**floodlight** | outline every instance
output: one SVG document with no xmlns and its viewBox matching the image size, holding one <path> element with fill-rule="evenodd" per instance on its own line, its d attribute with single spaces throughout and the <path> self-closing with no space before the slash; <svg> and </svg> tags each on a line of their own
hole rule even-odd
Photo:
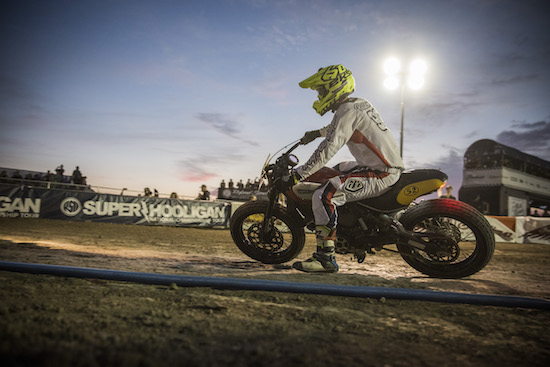
<svg viewBox="0 0 550 367">
<path fill-rule="evenodd" d="M 405 78 L 407 78 L 407 84 L 410 89 L 420 89 L 424 83 L 424 75 L 427 70 L 427 65 L 425 61 L 421 59 L 415 59 L 409 66 L 409 70 L 401 71 L 401 64 L 399 60 L 395 58 L 390 58 L 385 61 L 383 67 L 384 71 L 387 75 L 387 77 L 384 81 L 384 86 L 389 89 L 394 90 L 401 86 L 401 126 L 400 149 L 401 158 L 403 155 L 404 123 L 404 112 Z"/>
<path fill-rule="evenodd" d="M 427 68 L 427 65 L 425 61 L 421 59 L 415 59 L 410 65 L 410 70 L 411 74 L 416 75 L 422 75 L 426 72 Z"/>
<path fill-rule="evenodd" d="M 401 65 L 399 60 L 395 58 L 389 58 L 384 64 L 384 71 L 389 75 L 393 75 L 397 74 L 400 70 L 401 69 Z"/>
</svg>

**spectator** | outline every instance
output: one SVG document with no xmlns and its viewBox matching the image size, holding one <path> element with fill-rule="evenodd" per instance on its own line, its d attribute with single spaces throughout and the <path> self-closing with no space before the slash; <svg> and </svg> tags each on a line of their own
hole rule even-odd
<svg viewBox="0 0 550 367">
<path fill-rule="evenodd" d="M 179 198 L 177 193 L 176 192 L 172 192 L 170 195 L 170 198 L 173 199 L 177 199 Z"/>
<path fill-rule="evenodd" d="M 63 182 L 63 180 L 64 168 L 62 164 L 55 169 L 56 174 L 54 178 L 54 181 L 57 182 Z"/>
<path fill-rule="evenodd" d="M 220 189 L 223 189 L 221 190 L 225 189 L 226 185 L 225 182 L 226 181 L 222 179 L 221 183 L 220 184 Z"/>
<path fill-rule="evenodd" d="M 83 183 L 81 171 L 80 171 L 78 166 L 76 166 L 76 167 L 72 174 L 71 179 L 72 183 L 79 185 Z"/>
<path fill-rule="evenodd" d="M 144 194 L 143 196 L 147 197 L 151 197 L 152 195 L 152 194 L 151 190 L 147 187 L 145 188 L 144 189 Z"/>
<path fill-rule="evenodd" d="M 159 197 L 159 193 L 157 189 L 155 187 L 154 192 L 154 197 Z"/>
<path fill-rule="evenodd" d="M 9 178 L 6 170 L 3 170 L 0 174 L 0 181 L 6 183 L 13 183 L 13 181 Z"/>
<path fill-rule="evenodd" d="M 228 184 L 228 188 L 231 189 L 235 188 L 234 187 L 234 183 L 232 179 L 230 179 Z"/>
<path fill-rule="evenodd" d="M 18 180 L 16 181 L 22 180 L 22 177 L 19 171 L 20 170 L 16 170 L 12 176 L 12 178 Z"/>
<path fill-rule="evenodd" d="M 53 179 L 53 175 L 49 169 L 46 174 L 43 177 L 43 181 L 52 181 Z"/>
<path fill-rule="evenodd" d="M 456 196 L 455 198 L 452 194 L 452 191 L 453 187 L 451 186 L 447 186 L 446 189 L 447 192 L 445 196 L 443 197 L 446 198 L 451 199 L 455 199 L 456 201 Z"/>
<path fill-rule="evenodd" d="M 201 187 L 201 193 L 199 193 L 197 199 L 200 200 L 210 200 L 210 193 L 207 189 L 206 185 L 203 184 Z"/>
</svg>

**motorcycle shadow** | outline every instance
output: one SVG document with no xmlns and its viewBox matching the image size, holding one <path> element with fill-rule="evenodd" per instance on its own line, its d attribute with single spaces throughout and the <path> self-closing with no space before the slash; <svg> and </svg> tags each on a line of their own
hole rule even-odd
<svg viewBox="0 0 550 367">
<path fill-rule="evenodd" d="M 208 259 L 202 258 L 188 259 L 184 261 L 180 261 L 176 267 L 178 270 L 188 272 L 199 272 L 205 275 L 209 273 L 241 273 L 248 276 L 255 273 L 272 273 L 279 272 L 282 270 L 291 270 L 291 266 L 283 264 L 279 265 L 264 264 L 253 260 L 230 260 L 221 257 L 219 258 Z"/>
<path fill-rule="evenodd" d="M 239 278 L 258 278 L 288 281 L 358 286 L 373 287 L 400 288 L 469 293 L 487 293 L 505 295 L 529 295 L 522 290 L 498 281 L 479 278 L 483 275 L 477 274 L 470 277 L 458 279 L 447 279 L 433 278 L 416 273 L 412 270 L 406 269 L 397 265 L 394 273 L 389 269 L 366 269 L 360 272 L 345 268 L 336 273 L 304 273 L 292 268 L 291 263 L 279 264 L 266 264 L 252 260 L 229 259 L 220 257 L 221 258 L 202 258 L 188 259 L 174 267 L 180 272 L 205 276 L 228 275 Z"/>
</svg>

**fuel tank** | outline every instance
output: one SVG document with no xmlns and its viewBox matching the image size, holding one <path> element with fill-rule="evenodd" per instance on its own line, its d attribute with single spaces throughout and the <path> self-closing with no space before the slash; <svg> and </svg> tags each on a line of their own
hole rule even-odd
<svg viewBox="0 0 550 367">
<path fill-rule="evenodd" d="M 332 168 L 324 167 L 309 177 L 304 181 L 297 184 L 293 186 L 291 191 L 288 194 L 291 198 L 299 202 L 310 201 L 315 190 L 323 183 L 327 181 L 333 177 L 339 176 L 341 172 Z"/>
</svg>

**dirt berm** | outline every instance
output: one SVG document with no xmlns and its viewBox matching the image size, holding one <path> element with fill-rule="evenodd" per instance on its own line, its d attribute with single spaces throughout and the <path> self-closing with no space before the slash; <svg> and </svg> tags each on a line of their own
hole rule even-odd
<svg viewBox="0 0 550 367">
<path fill-rule="evenodd" d="M 550 366 L 550 311 L 533 309 L 402 300 L 357 298 L 258 291 L 228 290 L 147 285 L 113 281 L 57 277 L 0 271 L 0 358 L 3 366 L 379 366 Z M 493 260 L 483 271 L 465 279 L 447 280 L 428 278 L 412 269 L 396 253 L 380 252 L 359 264 L 344 256 L 337 258 L 342 270 L 335 274 L 312 275 L 296 272 L 287 264 L 276 266 L 260 264 L 246 257 L 233 244 L 228 230 L 140 226 L 33 219 L 0 218 L 0 260 L 170 274 L 278 280 L 332 284 L 421 289 L 470 293 L 524 296 L 550 299 L 550 246 L 498 243 Z M 308 237 L 306 248 L 300 257 L 308 257 L 314 249 L 314 237 Z"/>
</svg>

